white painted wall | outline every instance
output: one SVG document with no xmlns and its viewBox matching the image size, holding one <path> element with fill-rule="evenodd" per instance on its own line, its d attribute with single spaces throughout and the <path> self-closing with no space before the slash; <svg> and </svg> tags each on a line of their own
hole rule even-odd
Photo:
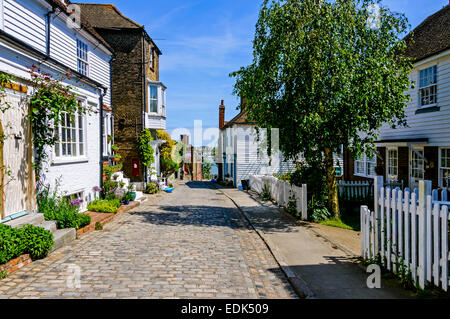
<svg viewBox="0 0 450 319">
<path fill-rule="evenodd" d="M 408 127 L 404 128 L 393 129 L 386 125 L 383 126 L 380 131 L 380 140 L 393 139 L 404 139 L 429 138 L 429 146 L 450 146 L 450 49 L 443 53 L 420 62 L 416 64 L 410 76 L 412 80 L 416 81 L 416 87 L 408 91 L 412 99 L 407 105 L 406 112 Z M 438 105 L 440 111 L 415 115 L 419 107 L 419 70 L 437 65 L 437 70 L 438 84 L 437 82 Z"/>
<path fill-rule="evenodd" d="M 224 167 L 229 169 L 224 174 L 229 173 L 233 178 L 238 187 L 243 179 L 249 179 L 251 175 L 264 175 L 283 174 L 291 172 L 295 169 L 295 164 L 291 161 L 285 161 L 284 157 L 282 153 L 272 154 L 271 163 L 265 147 L 262 142 L 258 142 L 258 137 L 255 127 L 250 125 L 236 125 L 231 128 L 221 131 L 221 137 L 218 141 L 223 141 L 222 155 L 224 150 L 226 154 L 226 162 Z M 260 141 L 263 141 L 265 137 L 264 132 L 260 129 Z M 234 161 L 234 154 L 236 154 L 236 169 L 232 169 Z M 258 158 L 258 151 L 260 151 L 261 156 Z M 236 176 L 233 175 L 236 170 Z M 245 139 L 248 135 L 248 140 Z"/>
<path fill-rule="evenodd" d="M 113 54 L 96 39 L 85 30 L 76 30 L 68 27 L 66 20 L 67 18 L 64 13 L 59 13 L 57 16 L 53 15 L 51 21 L 50 52 L 50 56 L 73 70 L 77 71 L 77 49 L 76 44 L 77 38 L 88 45 L 88 77 L 108 88 L 108 94 L 103 98 L 106 105 L 111 106 L 110 73 L 109 62 Z M 51 9 L 50 5 L 44 1 L 34 0 L 0 0 L 0 7 L 4 10 L 0 10 L 0 26 L 2 30 L 33 47 L 43 53 L 46 53 L 46 15 Z"/>
<path fill-rule="evenodd" d="M 72 86 L 75 93 L 83 100 L 92 107 L 93 112 L 85 117 L 85 156 L 63 160 L 56 159 L 53 149 L 48 149 L 50 157 L 44 177 L 44 182 L 49 184 L 51 189 L 55 189 L 57 178 L 61 183 L 59 191 L 68 195 L 83 192 L 83 199 L 87 202 L 93 199 L 95 194 L 92 189 L 100 184 L 100 145 L 99 90 L 95 86 L 73 80 L 66 80 L 65 84 Z M 103 52 L 101 46 L 94 49 L 97 44 L 83 34 L 70 29 L 58 18 L 53 18 L 52 27 L 51 56 L 68 67 L 76 69 L 76 37 L 83 37 L 89 47 L 89 76 L 94 80 L 108 87 L 108 94 L 104 99 L 105 104 L 110 105 L 110 74 L 109 65 L 110 53 Z M 41 4 L 46 2 L 17 0 L 0 0 L 0 14 L 4 13 L 0 18 L 0 27 L 6 32 L 45 53 L 45 22 L 44 15 L 50 9 Z M 0 40 L 0 71 L 13 75 L 19 79 L 30 80 L 30 76 L 26 67 L 39 64 L 43 72 L 51 73 L 56 79 L 66 70 L 49 62 L 38 61 L 30 52 L 24 52 L 15 46 Z M 26 161 L 22 156 L 15 160 L 21 162 Z M 8 151 L 7 158 L 14 156 Z M 28 95 L 32 94 L 30 89 Z"/>
</svg>

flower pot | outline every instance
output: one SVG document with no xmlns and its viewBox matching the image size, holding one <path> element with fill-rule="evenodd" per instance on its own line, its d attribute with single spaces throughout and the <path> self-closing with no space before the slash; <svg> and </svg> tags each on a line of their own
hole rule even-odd
<svg viewBox="0 0 450 319">
<path fill-rule="evenodd" d="M 136 199 L 137 194 L 135 193 L 131 193 L 132 201 L 135 201 Z"/>
<path fill-rule="evenodd" d="M 130 201 L 125 201 L 124 203 L 125 205 L 129 205 L 130 203 Z"/>
</svg>

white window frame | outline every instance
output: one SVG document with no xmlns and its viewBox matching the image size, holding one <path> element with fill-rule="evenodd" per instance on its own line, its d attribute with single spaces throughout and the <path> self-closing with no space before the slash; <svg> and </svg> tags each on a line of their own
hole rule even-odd
<svg viewBox="0 0 450 319">
<path fill-rule="evenodd" d="M 66 148 L 66 155 L 63 155 L 63 136 L 62 131 L 65 126 L 59 125 L 57 129 L 57 133 L 59 138 L 53 150 L 54 159 L 58 162 L 71 161 L 75 161 L 80 159 L 84 159 L 88 158 L 87 135 L 87 121 L 85 115 L 81 115 L 81 122 L 83 126 L 81 130 L 84 134 L 80 140 L 80 115 L 76 112 L 74 126 L 70 126 L 70 130 L 75 130 L 76 138 L 76 142 L 70 144 L 75 144 L 75 152 L 77 153 L 69 156 Z M 83 147 L 83 153 L 84 154 L 80 155 L 80 147 L 81 143 Z M 55 150 L 58 146 L 58 152 Z M 68 115 L 63 113 L 64 116 Z M 65 144 L 68 144 L 67 140 Z"/>
<path fill-rule="evenodd" d="M 368 157 L 366 154 L 362 154 L 364 155 L 360 158 L 354 161 L 354 175 L 357 176 L 367 178 L 374 178 L 376 174 L 375 172 L 375 168 L 377 164 L 377 160 L 375 154 L 373 158 Z M 363 172 L 359 172 L 358 169 L 358 163 L 361 163 L 363 166 Z M 370 163 L 373 167 L 372 172 L 370 171 L 369 167 Z"/>
<path fill-rule="evenodd" d="M 442 147 L 440 148 L 439 149 L 439 186 L 442 188 L 450 189 L 450 166 L 445 166 L 445 163 L 443 163 L 443 158 L 442 154 L 444 150 L 447 150 L 448 152 L 448 157 L 450 160 L 450 147 Z M 449 175 L 447 187 L 445 186 L 444 181 L 444 170 L 447 170 Z"/>
<path fill-rule="evenodd" d="M 157 84 L 149 83 L 148 87 L 149 93 L 148 100 L 149 98 L 148 107 L 148 113 L 151 114 L 159 114 L 159 102 L 160 98 L 159 87 Z M 151 90 L 152 92 L 152 87 L 155 87 L 156 89 L 156 99 L 152 97 Z M 156 101 L 156 112 L 152 111 L 152 101 Z"/>
<path fill-rule="evenodd" d="M 418 71 L 418 104 L 419 108 L 425 108 L 434 107 L 438 105 L 438 71 L 437 64 L 432 66 L 422 69 Z M 421 81 L 426 77 L 422 74 L 428 70 L 431 70 L 432 73 L 431 76 L 434 79 L 426 85 Z M 434 96 L 434 101 L 431 103 L 423 104 L 422 93 L 424 91 L 428 91 L 429 99 Z M 431 94 L 432 90 L 434 90 L 434 94 Z"/>
<path fill-rule="evenodd" d="M 398 162 L 399 164 L 399 156 L 398 147 L 390 147 L 386 149 L 386 175 L 388 180 L 391 181 L 398 181 L 398 177 L 399 167 Z M 391 152 L 396 152 L 396 156 L 395 158 L 391 157 Z M 392 171 L 393 167 L 394 168 L 396 172 Z M 395 166 L 392 166 L 393 163 L 395 163 Z"/>
<path fill-rule="evenodd" d="M 112 118 L 111 114 L 104 114 L 103 119 L 102 126 L 103 124 L 103 156 L 110 156 L 112 155 L 112 151 L 111 146 L 112 148 L 112 143 L 111 141 L 108 145 L 108 135 L 112 136 L 112 121 L 111 123 Z"/>
<path fill-rule="evenodd" d="M 411 189 L 415 188 L 414 185 L 417 181 L 424 180 L 425 176 L 425 163 L 424 158 L 420 158 L 414 150 L 410 148 L 409 172 L 410 186 Z M 414 168 L 414 161 L 417 161 L 418 163 L 422 163 L 422 177 L 418 176 L 420 175 L 413 176 L 414 171 L 420 169 L 420 167 L 416 168 Z M 422 147 L 414 147 L 415 150 L 420 153 L 424 156 L 424 148 Z M 418 157 L 415 160 L 414 157 Z"/>
<path fill-rule="evenodd" d="M 77 51 L 77 71 L 81 74 L 86 75 L 84 76 L 89 76 L 89 48 L 87 43 L 79 39 L 76 39 Z M 80 63 L 85 65 L 86 70 L 80 69 Z M 80 52 L 85 53 L 85 59 L 80 53 Z M 85 52 L 83 51 L 83 47 L 85 47 Z"/>
<path fill-rule="evenodd" d="M 162 87 L 161 88 L 161 114 L 164 116 L 166 116 L 166 89 Z"/>
</svg>

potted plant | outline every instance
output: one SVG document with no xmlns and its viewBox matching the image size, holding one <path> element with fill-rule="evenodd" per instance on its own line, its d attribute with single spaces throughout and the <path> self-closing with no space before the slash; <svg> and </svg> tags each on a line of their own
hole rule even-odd
<svg viewBox="0 0 450 319">
<path fill-rule="evenodd" d="M 129 205 L 130 203 L 133 199 L 132 199 L 133 197 L 131 193 L 129 192 L 127 192 L 124 196 L 122 200 L 125 205 Z"/>
<path fill-rule="evenodd" d="M 127 189 L 129 194 L 131 195 L 131 201 L 135 201 L 136 199 L 137 194 L 136 193 L 133 185 L 131 184 L 130 184 Z"/>
</svg>

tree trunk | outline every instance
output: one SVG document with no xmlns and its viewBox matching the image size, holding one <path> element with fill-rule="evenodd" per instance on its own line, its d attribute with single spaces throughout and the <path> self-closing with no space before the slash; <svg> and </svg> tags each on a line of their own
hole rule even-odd
<svg viewBox="0 0 450 319">
<path fill-rule="evenodd" d="M 333 153 L 329 148 L 326 148 L 324 154 L 325 152 L 325 163 L 327 178 L 326 177 L 327 182 L 328 198 L 328 208 L 331 213 L 336 217 L 340 217 L 340 212 L 338 194 L 338 190 L 336 182 Z"/>
</svg>

